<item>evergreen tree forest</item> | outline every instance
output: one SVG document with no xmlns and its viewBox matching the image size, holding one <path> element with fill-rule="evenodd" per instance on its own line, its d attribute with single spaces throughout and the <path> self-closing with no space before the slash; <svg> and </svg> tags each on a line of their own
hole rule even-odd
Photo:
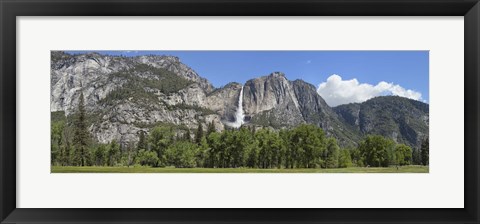
<svg viewBox="0 0 480 224">
<path fill-rule="evenodd" d="M 89 134 L 83 96 L 81 93 L 78 109 L 71 119 L 64 119 L 52 120 L 51 129 L 51 163 L 55 166 L 139 166 L 162 167 L 191 168 L 197 167 L 208 168 L 257 168 L 264 169 L 327 168 L 364 167 L 380 167 L 414 165 L 428 165 L 429 150 L 428 137 L 423 141 L 420 148 L 415 148 L 402 144 L 397 144 L 391 139 L 377 135 L 366 136 L 356 147 L 341 148 L 335 139 L 326 135 L 322 129 L 313 125 L 300 125 L 291 129 L 284 129 L 277 131 L 266 128 L 257 129 L 250 127 L 243 126 L 238 129 L 227 129 L 221 132 L 216 131 L 213 122 L 203 127 L 200 123 L 195 130 L 180 130 L 171 125 L 159 125 L 146 132 L 138 131 L 138 142 L 121 145 L 115 141 L 105 144 L 97 143 Z"/>
</svg>

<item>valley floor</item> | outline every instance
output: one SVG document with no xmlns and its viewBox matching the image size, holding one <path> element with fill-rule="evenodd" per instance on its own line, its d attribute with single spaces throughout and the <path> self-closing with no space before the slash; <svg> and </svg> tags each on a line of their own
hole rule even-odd
<svg viewBox="0 0 480 224">
<path fill-rule="evenodd" d="M 65 166 L 51 166 L 51 173 L 429 173 L 429 166 L 410 166 L 403 166 L 398 168 L 394 167 L 372 167 L 368 168 L 364 167 L 335 168 L 329 169 L 263 169 L 241 168 L 179 168 L 169 167 L 163 168 L 141 167 L 105 167 L 91 166 L 87 167 Z"/>
</svg>

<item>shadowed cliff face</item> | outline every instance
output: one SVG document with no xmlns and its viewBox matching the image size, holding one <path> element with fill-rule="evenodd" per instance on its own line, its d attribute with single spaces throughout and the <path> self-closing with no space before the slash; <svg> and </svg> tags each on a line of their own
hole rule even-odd
<svg viewBox="0 0 480 224">
<path fill-rule="evenodd" d="M 175 57 L 167 56 L 152 56 L 124 57 L 95 54 L 71 55 L 53 51 L 51 65 L 51 112 L 64 111 L 67 116 L 71 116 L 78 106 L 79 95 L 83 90 L 90 123 L 89 129 L 96 140 L 104 143 L 114 140 L 125 143 L 138 141 L 138 131 L 148 131 L 156 125 L 173 125 L 183 130 L 196 128 L 200 122 L 206 130 L 207 124 L 212 122 L 219 131 L 236 121 L 236 115 L 242 84 L 233 82 L 216 89 L 205 79 Z M 276 72 L 269 75 L 249 80 L 243 84 L 243 106 L 245 125 L 257 127 L 267 127 L 275 129 L 289 128 L 305 123 L 316 125 L 324 129 L 327 135 L 336 137 L 341 145 L 356 145 L 365 134 L 380 134 L 414 146 L 428 133 L 428 105 L 420 102 L 398 97 L 384 97 L 380 99 L 375 98 L 362 104 L 350 104 L 332 108 L 327 105 L 314 86 L 301 80 L 289 81 L 283 73 Z"/>
<path fill-rule="evenodd" d="M 363 135 L 370 134 L 376 134 L 392 138 L 397 142 L 413 146 L 420 146 L 422 140 L 426 138 L 429 134 L 429 109 L 428 104 L 406 98 L 395 96 L 381 96 L 366 101 L 362 103 L 355 103 L 337 106 L 334 109 L 339 115 L 344 118 L 345 122 L 351 125 Z"/>
</svg>

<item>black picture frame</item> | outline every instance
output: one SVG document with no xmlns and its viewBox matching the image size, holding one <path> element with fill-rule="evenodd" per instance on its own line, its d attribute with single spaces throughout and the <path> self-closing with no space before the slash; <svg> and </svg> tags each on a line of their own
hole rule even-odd
<svg viewBox="0 0 480 224">
<path fill-rule="evenodd" d="M 102 0 L 96 1 L 84 0 L 37 0 L 0 0 L 1 40 L 0 69 L 0 161 L 0 223 L 229 223 L 479 223 L 479 128 L 478 115 L 479 111 L 480 15 L 480 3 L 476 0 L 336 0 L 257 0 L 141 0 Z M 56 209 L 16 208 L 16 41 L 16 16 L 464 16 L 465 96 L 465 107 L 464 190 L 465 209 L 280 209 L 88 209 Z"/>
</svg>

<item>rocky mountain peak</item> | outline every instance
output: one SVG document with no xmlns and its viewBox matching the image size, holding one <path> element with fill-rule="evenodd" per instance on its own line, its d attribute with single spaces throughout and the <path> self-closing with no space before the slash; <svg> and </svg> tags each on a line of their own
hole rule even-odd
<svg viewBox="0 0 480 224">
<path fill-rule="evenodd" d="M 159 55 L 144 55 L 142 56 L 141 56 L 133 57 L 140 62 L 146 64 L 150 64 L 156 66 L 160 66 L 164 63 L 175 64 L 181 63 L 180 58 L 176 57 L 177 56 Z"/>
<path fill-rule="evenodd" d="M 291 82 L 294 83 L 292 84 L 299 86 L 303 86 L 304 88 L 308 88 L 312 90 L 315 90 L 316 92 L 316 87 L 314 85 L 304 81 L 305 80 L 297 79 Z"/>
<path fill-rule="evenodd" d="M 242 84 L 237 82 L 229 82 L 231 83 L 227 83 L 224 87 L 218 89 L 228 89 L 232 88 L 236 89 L 241 88 Z"/>
<path fill-rule="evenodd" d="M 244 101 L 245 107 L 244 107 L 246 114 L 254 114 L 266 111 L 285 106 L 289 106 L 293 109 L 297 107 L 298 103 L 297 102 L 290 83 L 286 78 L 284 74 L 276 72 L 269 75 L 249 80 L 245 83 L 244 94 Z"/>
<path fill-rule="evenodd" d="M 282 72 L 277 72 L 279 71 L 275 72 L 271 72 L 273 73 L 269 74 L 269 77 L 281 77 L 286 78 L 285 74 Z"/>
</svg>

